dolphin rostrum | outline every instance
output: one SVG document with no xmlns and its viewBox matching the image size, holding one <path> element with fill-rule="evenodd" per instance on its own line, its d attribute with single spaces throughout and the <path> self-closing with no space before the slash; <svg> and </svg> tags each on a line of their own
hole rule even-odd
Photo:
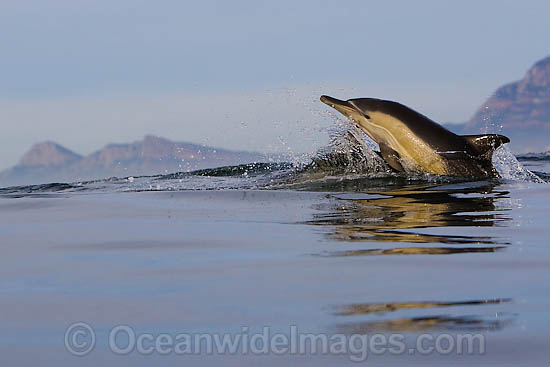
<svg viewBox="0 0 550 367">
<path fill-rule="evenodd" d="M 492 163 L 492 157 L 494 150 L 502 144 L 510 142 L 509 138 L 502 135 L 493 134 L 475 135 L 457 135 L 421 114 L 399 103 L 391 101 L 371 98 L 361 98 L 344 101 L 327 96 L 322 96 L 321 101 L 337 110 L 354 123 L 379 145 L 381 155 L 388 165 L 397 171 L 414 172 L 427 172 L 432 174 L 441 175 L 471 177 L 499 177 L 498 173 Z"/>
</svg>

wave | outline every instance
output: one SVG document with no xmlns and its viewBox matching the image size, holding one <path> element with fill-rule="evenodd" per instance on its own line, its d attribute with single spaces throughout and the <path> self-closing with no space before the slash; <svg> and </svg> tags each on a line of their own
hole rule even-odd
<svg viewBox="0 0 550 367">
<path fill-rule="evenodd" d="M 547 152 L 533 153 L 528 153 L 524 154 L 516 155 L 516 158 L 520 161 L 550 161 L 550 151 L 545 151 Z"/>
<path fill-rule="evenodd" d="M 291 169 L 294 167 L 292 163 L 284 162 L 274 163 L 252 162 L 254 163 L 244 164 L 233 166 L 225 166 L 198 170 L 187 172 L 180 172 L 157 176 L 158 179 L 178 179 L 191 176 L 218 177 L 247 176 L 253 176 L 270 173 L 278 171 Z"/>
<path fill-rule="evenodd" d="M 52 193 L 65 191 L 78 188 L 78 186 L 72 184 L 66 183 L 49 183 L 45 184 L 29 185 L 21 186 L 17 186 L 2 188 L 0 188 L 0 194 L 3 195 L 24 194 L 41 193 Z"/>
</svg>

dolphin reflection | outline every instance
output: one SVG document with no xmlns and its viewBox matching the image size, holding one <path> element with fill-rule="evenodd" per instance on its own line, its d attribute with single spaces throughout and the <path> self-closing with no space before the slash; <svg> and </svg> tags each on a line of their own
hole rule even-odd
<svg viewBox="0 0 550 367">
<path fill-rule="evenodd" d="M 431 301 L 419 302 L 404 302 L 382 303 L 366 303 L 352 304 L 338 307 L 337 315 L 346 316 L 375 313 L 381 313 L 392 312 L 400 310 L 409 309 L 431 308 L 440 307 L 465 306 L 478 305 L 484 305 L 497 304 L 511 302 L 511 299 L 507 298 L 501 299 L 471 300 L 466 301 L 444 302 Z"/>
<path fill-rule="evenodd" d="M 371 321 L 358 323 L 338 325 L 337 328 L 339 332 L 351 334 L 362 334 L 390 332 L 418 332 L 441 331 L 449 331 L 449 330 L 474 332 L 475 331 L 496 331 L 501 329 L 510 324 L 514 319 L 513 315 L 501 315 L 479 316 L 475 315 L 467 316 L 443 316 L 439 315 L 379 321 Z"/>
<path fill-rule="evenodd" d="M 498 206 L 496 202 L 507 197 L 508 191 L 497 190 L 498 183 L 485 182 L 480 185 L 464 184 L 452 185 L 425 185 L 414 187 L 407 187 L 384 191 L 370 191 L 362 198 L 350 198 L 342 195 L 332 194 L 333 202 L 316 207 L 320 211 L 308 224 L 328 228 L 327 235 L 332 240 L 347 242 L 391 242 L 416 244 L 427 243 L 450 245 L 480 244 L 494 246 L 442 247 L 401 247 L 389 249 L 370 248 L 331 252 L 328 256 L 389 255 L 432 254 L 452 254 L 472 252 L 496 252 L 510 243 L 504 239 L 479 235 L 464 235 L 451 232 L 452 227 L 485 227 L 505 225 L 510 220 L 506 215 L 506 209 Z M 442 228 L 443 234 L 426 233 L 420 229 Z"/>
<path fill-rule="evenodd" d="M 341 332 L 362 334 L 376 332 L 419 332 L 447 330 L 490 331 L 499 330 L 514 320 L 514 314 L 491 312 L 485 315 L 426 315 L 414 317 L 400 318 L 388 320 L 362 321 L 337 325 L 337 329 Z M 511 302 L 511 299 L 504 298 L 502 299 L 470 300 L 466 301 L 444 302 L 431 301 L 421 302 L 368 303 L 346 305 L 337 308 L 336 316 L 355 316 L 375 314 L 383 314 L 407 310 L 431 308 L 443 308 L 473 306 L 488 306 Z"/>
<path fill-rule="evenodd" d="M 496 247 L 463 247 L 453 248 L 431 247 L 410 247 L 386 249 L 366 249 L 358 250 L 336 251 L 330 252 L 328 256 L 365 256 L 388 255 L 436 255 L 453 254 L 466 253 L 495 252 L 504 249 L 504 246 L 498 246 Z"/>
</svg>

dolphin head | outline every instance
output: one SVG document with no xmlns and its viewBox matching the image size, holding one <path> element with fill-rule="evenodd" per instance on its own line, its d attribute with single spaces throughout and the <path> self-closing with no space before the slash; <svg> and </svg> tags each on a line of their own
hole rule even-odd
<svg viewBox="0 0 550 367">
<path fill-rule="evenodd" d="M 347 117 L 351 117 L 348 114 L 353 112 L 356 111 L 354 107 L 347 101 L 340 100 L 329 96 L 324 95 L 320 97 L 321 102 L 322 102 L 326 104 L 335 109 Z"/>
<path fill-rule="evenodd" d="M 354 123 L 378 144 L 382 138 L 377 133 L 382 121 L 378 121 L 376 112 L 379 108 L 378 104 L 383 101 L 371 98 L 364 98 L 345 101 L 324 95 L 319 99 L 324 103 L 335 109 Z"/>
</svg>

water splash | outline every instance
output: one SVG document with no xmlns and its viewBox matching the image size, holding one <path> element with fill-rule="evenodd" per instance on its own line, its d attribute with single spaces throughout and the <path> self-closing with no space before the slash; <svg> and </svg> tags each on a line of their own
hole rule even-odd
<svg viewBox="0 0 550 367">
<path fill-rule="evenodd" d="M 501 146 L 493 153 L 493 164 L 503 179 L 524 182 L 541 183 L 545 183 L 545 181 L 535 174 L 524 167 L 506 146 Z"/>
<path fill-rule="evenodd" d="M 367 137 L 363 131 L 353 124 L 346 120 L 342 120 L 330 112 L 329 115 L 335 122 L 334 126 L 329 130 L 330 144 L 326 147 L 321 149 L 310 159 L 310 163 L 306 165 L 308 170 L 317 172 L 322 171 L 328 174 L 366 174 L 370 175 L 377 174 L 392 174 L 393 172 L 375 150 L 378 146 L 374 142 Z"/>
</svg>

